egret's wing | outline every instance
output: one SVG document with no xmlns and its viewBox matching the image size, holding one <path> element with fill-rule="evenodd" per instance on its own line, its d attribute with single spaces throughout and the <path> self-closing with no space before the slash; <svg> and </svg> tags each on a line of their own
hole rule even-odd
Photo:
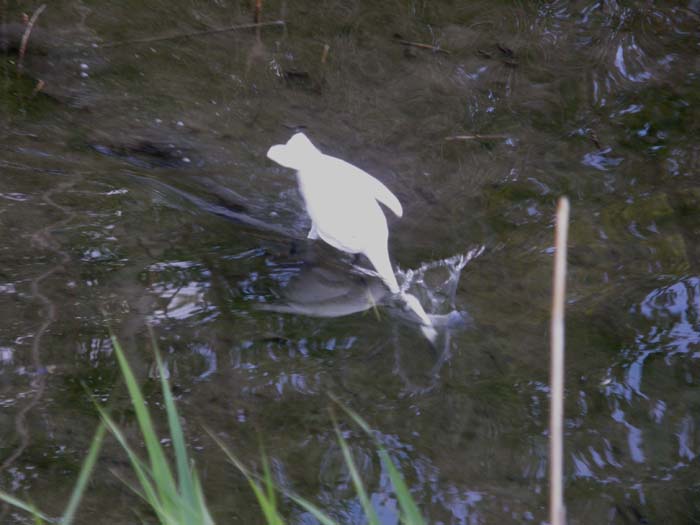
<svg viewBox="0 0 700 525">
<path fill-rule="evenodd" d="M 369 176 L 369 180 L 371 181 L 375 198 L 390 209 L 398 218 L 402 217 L 403 212 L 401 203 L 398 199 L 383 183 L 371 176 Z"/>
<path fill-rule="evenodd" d="M 358 183 L 362 185 L 367 192 L 378 201 L 386 206 L 398 217 L 402 217 L 403 211 L 401 203 L 398 199 L 382 182 L 363 170 L 341 159 L 330 157 L 334 160 L 340 162 L 346 169 L 347 173 L 351 173 L 355 178 Z"/>
</svg>

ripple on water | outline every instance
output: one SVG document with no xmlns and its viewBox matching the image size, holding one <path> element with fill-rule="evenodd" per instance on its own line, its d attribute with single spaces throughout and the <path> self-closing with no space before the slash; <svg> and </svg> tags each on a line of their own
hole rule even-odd
<svg viewBox="0 0 700 525">
<path fill-rule="evenodd" d="M 161 299 L 161 305 L 152 312 L 150 319 L 153 323 L 158 323 L 167 320 L 183 320 L 194 317 L 210 319 L 219 310 L 209 299 L 209 292 L 211 285 L 211 272 L 200 263 L 189 261 L 169 261 L 154 263 L 148 267 L 149 279 L 153 281 L 148 288 L 150 292 Z"/>
<path fill-rule="evenodd" d="M 679 383 L 693 384 L 700 380 L 700 277 L 688 277 L 653 290 L 631 311 L 646 327 L 638 331 L 633 345 L 622 349 L 623 361 L 609 368 L 602 384 L 603 391 L 610 404 L 610 415 L 626 436 L 626 451 L 631 461 L 645 465 L 657 472 L 665 472 L 669 475 L 680 468 L 688 467 L 687 462 L 700 453 L 700 441 L 695 430 L 698 424 L 697 414 L 687 404 L 667 402 L 666 398 L 674 399 L 674 389 L 680 388 Z M 667 453 L 658 454 L 662 449 Z"/>
<path fill-rule="evenodd" d="M 572 196 L 571 314 L 587 316 L 572 330 L 567 409 L 567 498 L 572 518 L 596 523 L 649 522 L 687 523 L 697 519 L 697 469 L 700 441 L 696 391 L 700 374 L 700 334 L 696 261 L 699 158 L 697 143 L 699 2 L 671 3 L 582 0 L 546 2 L 298 2 L 284 3 L 290 31 L 243 32 L 91 50 L 87 59 L 57 45 L 49 55 L 27 55 L 27 80 L 42 78 L 47 97 L 58 87 L 76 85 L 87 111 L 56 102 L 41 109 L 34 82 L 1 133 L 0 230 L 2 325 L 0 336 L 1 405 L 11 414 L 27 404 L 27 386 L 37 376 L 26 360 L 39 313 L 26 288 L 52 262 L 26 239 L 57 219 L 40 197 L 62 179 L 77 174 L 85 181 L 55 198 L 76 219 L 50 236 L 72 256 L 71 263 L 41 284 L 44 293 L 62 308 L 46 339 L 52 361 L 73 363 L 77 376 L 92 373 L 95 397 L 111 401 L 116 371 L 100 313 L 106 300 L 142 330 L 144 320 L 156 325 L 192 442 L 202 434 L 198 418 L 239 445 L 258 430 L 272 451 L 275 476 L 358 523 L 360 511 L 326 412 L 328 391 L 339 392 L 383 431 L 379 436 L 400 466 L 431 523 L 540 522 L 545 520 L 548 395 L 545 353 L 550 279 L 552 202 L 563 191 Z M 332 312 L 357 314 L 330 320 L 328 304 L 310 303 L 310 284 L 321 282 L 314 292 L 345 290 L 351 261 L 315 253 L 338 274 L 305 272 L 310 265 L 295 253 L 309 229 L 292 176 L 265 163 L 264 149 L 297 125 L 378 174 L 406 204 L 406 217 L 392 226 L 392 255 L 405 266 L 402 281 L 447 328 L 458 328 L 434 355 L 410 324 L 383 315 L 392 308 L 368 309 L 366 294 Z M 82 19 L 76 24 L 76 2 L 54 2 L 37 28 L 65 34 L 69 43 L 139 38 L 165 28 L 184 33 L 247 14 L 220 2 L 175 2 L 152 7 L 133 2 L 78 2 Z M 52 431 L 36 435 L 22 460 L 33 469 L 33 455 L 68 444 L 69 471 L 77 471 L 89 438 L 75 431 L 95 422 L 91 404 L 77 416 L 75 397 L 63 395 L 60 372 L 47 381 L 46 409 L 34 411 L 29 426 Z M 395 495 L 365 435 L 347 434 L 378 512 L 387 524 L 398 521 Z M 243 522 L 256 522 L 247 491 L 230 491 L 231 471 L 222 466 L 220 451 L 201 451 L 214 506 L 241 510 Z M 63 495 L 67 469 L 52 468 L 42 455 L 34 482 L 24 467 L 5 472 L 8 487 L 27 487 L 36 502 Z M 129 499 L 103 517 L 106 480 L 98 476 L 81 513 L 100 508 L 98 519 L 115 522 L 129 514 Z M 489 250 L 458 281 L 464 260 L 443 257 L 483 243 Z M 406 52 L 391 39 L 394 30 L 413 41 L 442 46 L 449 54 L 416 47 Z M 604 314 L 600 338 L 587 318 L 589 307 Z M 16 441 L 10 415 L 4 420 L 3 441 Z M 288 313 L 252 308 L 284 300 Z M 147 342 L 135 337 L 134 360 L 147 354 Z M 256 435 L 243 459 L 260 461 Z M 12 86 L 17 75 L 3 63 L 4 79 Z M 21 6 L 10 3 L 7 17 L 20 17 Z M 28 52 L 38 49 L 40 33 L 32 34 Z M 289 82 L 292 70 L 308 81 Z M 322 64 L 321 43 L 331 48 Z"/>
</svg>

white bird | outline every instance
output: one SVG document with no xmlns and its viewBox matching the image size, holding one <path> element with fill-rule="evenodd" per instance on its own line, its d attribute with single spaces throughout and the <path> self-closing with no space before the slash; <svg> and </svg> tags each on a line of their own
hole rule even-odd
<svg viewBox="0 0 700 525">
<path fill-rule="evenodd" d="M 397 198 L 383 183 L 364 171 L 340 159 L 326 155 L 316 148 L 303 133 L 297 133 L 284 145 L 271 146 L 267 154 L 268 158 L 284 166 L 297 170 L 298 184 L 312 223 L 308 237 L 312 239 L 320 238 L 337 249 L 352 254 L 362 253 L 367 257 L 392 293 L 399 293 L 399 287 L 390 262 L 388 251 L 388 228 L 386 218 L 379 204 L 384 204 L 400 218 L 403 213 L 402 206 Z"/>
<path fill-rule="evenodd" d="M 380 277 L 392 293 L 399 294 L 409 308 L 414 311 L 423 326 L 425 335 L 433 342 L 436 334 L 431 322 L 416 297 L 400 291 L 390 260 L 388 250 L 388 228 L 386 218 L 380 204 L 386 205 L 399 219 L 403 213 L 401 204 L 395 195 L 381 182 L 366 172 L 343 160 L 324 154 L 302 133 L 296 133 L 286 144 L 274 145 L 267 152 L 267 157 L 283 166 L 296 170 L 299 187 L 312 223 L 308 238 L 315 239 L 320 238 L 332 246 L 342 251 L 353 254 L 361 253 L 367 257 Z"/>
</svg>

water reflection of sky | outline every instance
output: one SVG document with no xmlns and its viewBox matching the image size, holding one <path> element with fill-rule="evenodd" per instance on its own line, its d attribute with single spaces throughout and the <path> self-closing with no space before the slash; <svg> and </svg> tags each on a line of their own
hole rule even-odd
<svg viewBox="0 0 700 525">
<path fill-rule="evenodd" d="M 620 523 L 619 510 L 632 500 L 645 504 L 655 492 L 665 499 L 686 489 L 679 473 L 688 473 L 700 450 L 696 395 L 700 347 L 698 276 L 685 276 L 696 238 L 697 148 L 697 46 L 699 1 L 681 4 L 587 1 L 519 4 L 412 2 L 408 9 L 382 2 L 337 9 L 342 3 L 286 2 L 290 33 L 262 31 L 263 61 L 245 64 L 249 32 L 135 48 L 99 49 L 77 63 L 58 48 L 53 76 L 44 77 L 47 92 L 79 78 L 75 104 L 31 112 L 41 93 L 35 93 L 2 141 L 0 204 L 6 269 L 0 287 L 5 322 L 0 343 L 1 406 L 6 409 L 4 438 L 13 443 L 12 411 L 26 410 L 32 427 L 55 428 L 45 437 L 33 436 L 29 453 L 57 443 L 78 466 L 81 460 L 73 400 L 59 389 L 69 362 L 79 373 L 117 371 L 100 312 L 106 305 L 115 330 L 130 334 L 145 322 L 154 323 L 170 373 L 186 394 L 180 399 L 184 419 L 201 414 L 215 431 L 228 431 L 231 421 L 258 427 L 267 443 L 282 434 L 274 470 L 315 467 L 286 453 L 312 437 L 286 430 L 325 404 L 329 386 L 347 389 L 349 400 L 369 415 L 433 523 L 523 522 L 541 519 L 546 486 L 548 389 L 539 352 L 546 344 L 541 322 L 548 300 L 552 202 L 559 193 L 571 192 L 575 223 L 572 242 L 591 243 L 603 281 L 577 279 L 574 311 L 598 293 L 609 308 L 624 310 L 608 342 L 570 360 L 567 475 L 588 490 L 566 492 L 577 519 L 598 504 L 607 508 L 609 522 Z M 328 303 L 311 302 L 304 264 L 288 254 L 288 237 L 303 239 L 307 225 L 292 176 L 264 164 L 264 149 L 299 125 L 339 154 L 376 170 L 406 203 L 406 217 L 392 225 L 392 258 L 415 269 L 403 272 L 411 290 L 450 327 L 452 313 L 473 313 L 476 328 L 447 334 L 432 357 L 409 320 L 390 317 L 390 306 L 342 318 L 311 318 L 297 314 L 332 313 Z M 161 11 L 98 1 L 83 13 L 84 34 L 74 34 L 74 5 L 53 2 L 37 29 L 56 31 L 85 44 L 143 36 L 169 16 L 182 31 L 235 16 L 223 2 L 176 2 Z M 50 243 L 71 253 L 71 263 L 40 283 L 40 289 L 60 308 L 42 343 L 42 363 L 34 366 L 28 351 L 43 307 L 29 296 L 29 283 L 56 262 Z M 373 447 L 355 433 L 349 443 L 368 472 L 368 487 L 383 524 L 397 523 L 396 500 Z M 363 521 L 349 479 L 320 472 L 326 503 L 353 523 Z M 445 267 L 427 269 L 424 262 L 462 251 L 470 243 L 486 244 L 486 256 L 458 282 Z M 33 488 L 32 500 L 66 483 L 64 469 L 40 468 L 41 481 L 31 482 L 29 468 L 9 468 L 7 486 Z M 448 54 L 417 48 L 401 54 L 385 24 L 374 20 L 391 20 L 408 40 L 443 45 Z M 28 406 L 27 388 L 38 368 L 51 379 L 44 399 L 51 410 Z M 151 142 L 182 148 L 189 156 L 166 170 L 153 167 L 170 159 L 171 146 L 142 162 Z M 70 211 L 70 222 L 43 231 L 51 242 L 41 249 L 26 242 L 33 232 L 65 219 Z M 44 198 L 59 181 L 75 181 L 74 189 L 53 194 L 54 207 Z M 226 398 L 226 409 L 216 416 L 203 409 L 211 399 Z M 654 291 L 633 289 L 640 272 L 656 282 Z M 144 357 L 148 343 L 139 338 L 131 349 L 135 360 Z M 663 513 L 653 501 L 642 511 L 657 520 Z M 327 64 L 320 64 L 320 41 L 331 45 Z M 309 85 L 290 81 L 292 73 L 309 78 Z M 234 201 L 236 211 L 224 215 L 222 203 Z M 332 433 L 320 447 L 337 448 Z M 254 309 L 275 304 L 289 310 Z M 198 187 L 200 176 L 216 182 Z M 104 507 L 93 500 L 83 509 Z M 458 134 L 472 139 L 444 141 Z M 245 459 L 258 460 L 257 447 Z M 527 265 L 547 268 L 532 274 Z"/>
<path fill-rule="evenodd" d="M 689 361 L 700 359 L 700 317 L 700 277 L 688 277 L 651 291 L 630 313 L 649 323 L 646 328 L 638 331 L 633 345 L 622 351 L 623 361 L 611 367 L 603 384 L 604 392 L 611 405 L 611 417 L 626 433 L 627 451 L 631 460 L 637 463 L 645 463 L 671 470 L 685 466 L 698 454 L 694 414 L 683 404 L 670 405 L 662 398 L 667 394 L 673 394 L 656 385 L 659 379 L 645 383 L 645 374 L 654 371 L 655 375 L 675 375 L 680 367 L 689 383 L 696 381 L 687 365 Z M 676 459 L 655 455 L 655 449 L 658 445 L 658 435 L 652 444 L 645 443 L 645 437 L 656 431 L 648 426 L 649 422 L 667 432 L 663 439 L 676 442 Z M 584 462 L 579 459 L 575 461 L 578 476 L 590 472 L 583 467 Z M 612 452 L 606 451 L 607 462 L 614 466 L 620 467 L 619 461 L 611 462 Z M 665 368 L 658 372 L 659 363 Z M 645 413 L 646 417 L 640 419 L 640 415 Z M 601 458 L 600 453 L 592 457 Z"/>
<path fill-rule="evenodd" d="M 164 277 L 149 286 L 150 292 L 162 299 L 161 307 L 154 310 L 151 315 L 151 320 L 155 323 L 166 319 L 177 320 L 183 320 L 197 315 L 208 314 L 216 314 L 217 307 L 208 300 L 207 293 L 211 285 L 210 281 L 211 273 L 200 264 L 189 261 L 173 261 L 153 264 L 146 270 L 152 275 Z"/>
<path fill-rule="evenodd" d="M 443 479 L 437 466 L 427 456 L 417 455 L 413 447 L 395 435 L 375 432 L 375 436 L 388 453 L 392 461 L 403 473 L 406 478 L 415 480 L 410 489 L 419 503 L 430 504 L 441 509 L 428 517 L 428 522 L 467 525 L 483 523 L 485 517 L 478 505 L 489 497 L 485 492 L 474 489 L 465 489 Z M 375 489 L 368 495 L 381 525 L 397 525 L 400 521 L 399 506 L 389 472 L 372 447 L 368 448 L 350 444 L 357 468 L 364 480 L 376 477 Z M 320 494 L 319 499 L 334 508 L 340 523 L 366 523 L 360 502 L 356 497 L 344 498 L 347 494 L 352 493 L 352 483 L 348 471 L 338 470 L 340 460 L 338 446 L 334 443 L 326 449 L 321 465 L 320 478 L 333 488 Z M 529 511 L 517 511 L 513 510 L 512 514 L 515 519 L 529 521 L 534 518 Z M 353 432 L 343 432 L 344 438 L 353 441 Z M 303 514 L 299 523 L 304 523 L 311 517 Z"/>
<path fill-rule="evenodd" d="M 639 311 L 643 316 L 651 321 L 656 321 L 660 324 L 652 327 L 646 336 L 640 342 L 640 348 L 649 348 L 664 352 L 666 362 L 670 364 L 670 358 L 679 353 L 685 354 L 690 353 L 693 358 L 700 358 L 700 349 L 695 346 L 700 340 L 700 277 L 688 277 L 674 284 L 657 289 L 648 294 L 639 307 Z M 669 324 L 672 326 L 663 326 Z"/>
</svg>

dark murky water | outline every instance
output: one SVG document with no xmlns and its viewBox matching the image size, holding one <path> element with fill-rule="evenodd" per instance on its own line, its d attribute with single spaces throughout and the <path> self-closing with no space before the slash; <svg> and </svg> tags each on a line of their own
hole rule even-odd
<svg viewBox="0 0 700 525">
<path fill-rule="evenodd" d="M 21 13 L 39 5 L 5 0 L 0 6 L 5 37 L 0 38 L 0 314 L 0 478 L 3 488 L 59 513 L 65 502 L 98 420 L 86 390 L 111 404 L 128 433 L 137 430 L 119 381 L 106 327 L 116 330 L 149 392 L 157 392 L 145 325 L 153 325 L 175 383 L 186 429 L 219 523 L 261 521 L 251 492 L 202 429 L 205 424 L 252 463 L 262 440 L 279 480 L 328 507 L 350 524 L 361 521 L 328 414 L 330 391 L 370 421 L 400 465 L 430 523 L 456 524 L 541 522 L 546 520 L 548 323 L 554 204 L 560 193 L 572 198 L 567 346 L 566 497 L 571 523 L 700 523 L 700 113 L 700 2 L 682 2 L 264 2 L 263 18 L 286 20 L 287 26 L 148 42 L 135 41 L 251 22 L 251 2 L 51 2 L 39 19 L 17 76 Z M 349 160 L 379 177 L 403 201 L 405 217 L 391 223 L 391 253 L 407 282 L 432 314 L 457 316 L 457 329 L 444 329 L 434 350 L 391 304 L 344 317 L 313 317 L 272 310 L 343 312 L 361 302 L 370 280 L 347 272 L 353 261 L 326 246 L 305 240 L 308 224 L 292 173 L 266 160 L 265 151 L 301 127 L 325 151 Z M 135 499 L 109 471 L 127 472 L 124 456 L 110 443 L 82 508 L 83 523 L 133 523 Z M 396 523 L 396 503 L 368 438 L 348 424 L 348 436 L 385 524 Z M 343 299 L 314 304 L 308 290 L 341 290 Z M 291 504 L 285 509 L 294 524 L 313 521 Z M 401 40 L 437 46 L 447 53 L 401 44 Z M 484 249 L 459 272 L 459 257 Z M 23 518 L 7 510 L 2 523 L 24 523 Z"/>
</svg>

